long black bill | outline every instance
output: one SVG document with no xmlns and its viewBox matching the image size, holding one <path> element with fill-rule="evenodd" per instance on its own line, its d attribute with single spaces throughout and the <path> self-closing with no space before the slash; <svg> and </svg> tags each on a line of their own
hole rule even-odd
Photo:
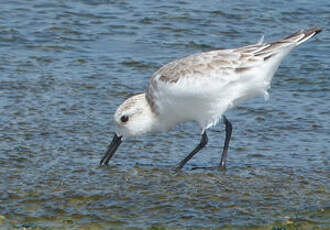
<svg viewBox="0 0 330 230">
<path fill-rule="evenodd" d="M 119 146 L 122 142 L 122 136 L 118 136 L 115 134 L 111 143 L 108 148 L 107 152 L 106 153 L 100 162 L 100 166 L 104 165 L 108 165 L 108 163 L 116 151 Z"/>
</svg>

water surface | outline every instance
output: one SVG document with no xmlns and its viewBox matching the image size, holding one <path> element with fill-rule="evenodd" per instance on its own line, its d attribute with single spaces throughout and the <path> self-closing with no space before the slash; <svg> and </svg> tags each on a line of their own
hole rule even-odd
<svg viewBox="0 0 330 230">
<path fill-rule="evenodd" d="M 0 34 L 0 229 L 217 229 L 257 228 L 264 229 L 330 229 L 330 207 L 329 199 L 330 95 L 329 64 L 330 42 L 330 4 L 326 1 L 259 1 L 251 0 L 240 3 L 232 1 L 206 1 L 194 2 L 182 0 L 172 3 L 165 1 L 59 1 L 1 1 Z M 181 173 L 173 173 L 173 167 L 188 154 L 200 139 L 198 127 L 192 123 L 182 124 L 168 133 L 133 139 L 123 143 L 108 167 L 97 167 L 113 134 L 112 116 L 117 106 L 129 96 L 144 91 L 150 76 L 161 66 L 174 59 L 200 52 L 215 49 L 237 47 L 257 42 L 263 33 L 267 41 L 275 41 L 301 28 L 308 28 L 322 26 L 323 32 L 298 48 L 284 61 L 273 80 L 270 98 L 266 103 L 262 98 L 254 99 L 227 113 L 233 125 L 233 136 L 229 152 L 228 167 L 225 172 L 205 169 L 191 170 L 195 167 L 211 167 L 219 163 L 225 128 L 220 124 L 209 131 L 209 144 L 187 164 Z"/>
</svg>

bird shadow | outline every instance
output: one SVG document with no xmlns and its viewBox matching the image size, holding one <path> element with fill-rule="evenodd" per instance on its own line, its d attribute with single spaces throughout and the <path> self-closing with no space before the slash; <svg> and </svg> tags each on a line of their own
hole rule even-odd
<svg viewBox="0 0 330 230">
<path fill-rule="evenodd" d="M 226 169 L 218 166 L 209 166 L 191 165 L 187 165 L 183 168 L 178 168 L 178 165 L 166 164 L 160 164 L 140 163 L 136 163 L 135 166 L 148 169 L 158 169 L 162 170 L 171 171 L 174 173 L 172 174 L 178 174 L 186 172 L 216 172 L 225 173 L 226 171 Z"/>
</svg>

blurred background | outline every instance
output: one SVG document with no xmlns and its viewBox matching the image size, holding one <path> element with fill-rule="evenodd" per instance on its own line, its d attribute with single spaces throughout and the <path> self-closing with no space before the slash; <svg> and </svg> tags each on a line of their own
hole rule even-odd
<svg viewBox="0 0 330 230">
<path fill-rule="evenodd" d="M 330 48 L 330 2 L 325 0 L 313 1 L 298 0 L 288 1 L 219 1 L 215 0 L 197 1 L 162 1 L 60 0 L 48 1 L 0 0 L 0 229 L 238 229 L 330 229 L 330 208 L 329 195 L 330 102 L 329 58 Z M 128 140 L 121 146 L 108 167 L 99 167 L 98 164 L 112 138 L 114 129 L 112 119 L 115 109 L 129 96 L 144 91 L 149 79 L 158 68 L 172 60 L 200 52 L 225 48 L 233 48 L 255 43 L 265 34 L 265 42 L 281 39 L 299 30 L 320 26 L 323 32 L 300 46 L 282 63 L 273 80 L 268 102 L 261 98 L 254 99 L 225 114 L 233 125 L 233 135 L 229 151 L 227 171 L 223 172 L 205 169 L 191 170 L 195 167 L 210 167 L 218 164 L 224 139 L 224 125 L 220 124 L 209 131 L 209 144 L 187 164 L 181 173 L 174 173 L 173 167 L 188 154 L 200 139 L 198 127 L 193 123 L 179 125 L 170 132 Z"/>
</svg>

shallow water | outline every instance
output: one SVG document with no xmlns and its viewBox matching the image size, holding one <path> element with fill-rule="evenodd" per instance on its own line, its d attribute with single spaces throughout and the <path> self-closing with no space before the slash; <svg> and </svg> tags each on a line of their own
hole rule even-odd
<svg viewBox="0 0 330 230">
<path fill-rule="evenodd" d="M 329 60 L 330 4 L 326 1 L 253 1 L 238 3 L 231 1 L 203 1 L 193 3 L 183 0 L 171 4 L 166 1 L 50 1 L 1 1 L 0 56 L 0 229 L 178 229 L 255 228 L 266 229 L 330 229 L 330 209 L 329 194 L 330 100 Z M 236 47 L 257 42 L 263 33 L 267 42 L 279 39 L 299 29 L 322 26 L 323 32 L 298 48 L 284 61 L 273 80 L 270 98 L 266 103 L 262 98 L 252 100 L 227 114 L 234 127 L 227 168 L 224 173 L 206 168 L 218 164 L 224 136 L 222 123 L 210 130 L 208 146 L 193 158 L 180 173 L 174 173 L 173 168 L 199 141 L 198 128 L 192 123 L 180 125 L 168 133 L 133 139 L 123 143 L 108 168 L 97 166 L 113 136 L 112 116 L 117 106 L 130 95 L 143 91 L 152 73 L 171 60 L 191 54 L 214 49 Z"/>
</svg>

